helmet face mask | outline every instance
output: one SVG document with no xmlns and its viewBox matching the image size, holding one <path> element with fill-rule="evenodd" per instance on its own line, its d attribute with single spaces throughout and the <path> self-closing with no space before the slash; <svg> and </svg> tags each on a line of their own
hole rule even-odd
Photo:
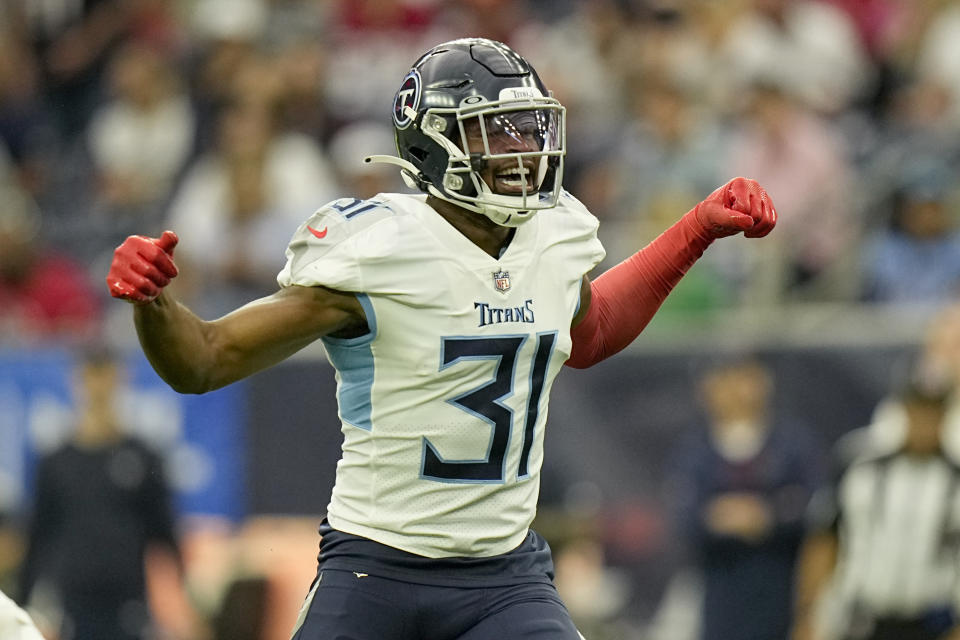
<svg viewBox="0 0 960 640">
<path fill-rule="evenodd" d="M 490 103 L 479 101 L 453 109 L 428 110 L 424 118 L 447 116 L 457 124 L 449 137 L 433 128 L 427 128 L 424 133 L 449 150 L 442 186 L 448 196 L 461 206 L 490 216 L 499 224 L 512 225 L 522 223 L 536 211 L 556 206 L 561 189 L 564 148 L 563 107 L 553 98 L 533 98 L 523 101 L 507 100 Z"/>
<path fill-rule="evenodd" d="M 437 197 L 486 216 L 499 225 L 516 226 L 531 218 L 536 211 L 556 206 L 562 190 L 563 160 L 565 152 L 565 110 L 556 99 L 548 95 L 532 67 L 505 45 L 484 39 L 465 39 L 437 46 L 418 60 L 400 87 L 394 105 L 394 121 L 399 155 L 417 171 L 404 170 L 409 184 Z"/>
</svg>

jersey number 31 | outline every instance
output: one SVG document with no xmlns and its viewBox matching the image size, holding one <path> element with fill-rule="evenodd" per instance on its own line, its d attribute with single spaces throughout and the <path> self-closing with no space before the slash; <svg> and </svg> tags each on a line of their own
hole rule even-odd
<svg viewBox="0 0 960 640">
<path fill-rule="evenodd" d="M 464 360 L 496 360 L 495 374 L 492 380 L 450 400 L 457 407 L 491 424 L 493 430 L 486 458 L 474 460 L 444 460 L 428 439 L 424 438 L 422 476 L 437 481 L 471 483 L 504 482 L 506 474 L 505 464 L 515 412 L 501 401 L 514 393 L 516 361 L 527 336 L 499 336 L 495 337 L 447 337 L 442 339 L 441 371 Z M 557 332 L 538 333 L 528 383 L 529 384 L 517 477 L 522 479 L 528 476 L 528 466 L 547 368 L 557 337 Z"/>
</svg>

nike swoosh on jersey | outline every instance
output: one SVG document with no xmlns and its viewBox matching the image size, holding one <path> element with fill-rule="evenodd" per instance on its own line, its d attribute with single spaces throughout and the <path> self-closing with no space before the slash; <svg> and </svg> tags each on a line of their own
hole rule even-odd
<svg viewBox="0 0 960 640">
<path fill-rule="evenodd" d="M 322 239 L 327 235 L 328 228 L 324 227 L 322 230 L 318 230 L 311 227 L 311 226 L 307 225 L 307 229 L 317 238 Z"/>
</svg>

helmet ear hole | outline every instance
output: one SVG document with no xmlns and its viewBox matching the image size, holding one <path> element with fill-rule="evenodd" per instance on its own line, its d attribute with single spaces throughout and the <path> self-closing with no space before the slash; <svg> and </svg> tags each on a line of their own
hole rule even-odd
<svg viewBox="0 0 960 640">
<path fill-rule="evenodd" d="M 421 163 L 427 159 L 428 155 L 427 151 L 419 147 L 414 147 L 412 146 L 408 148 L 408 153 Z"/>
</svg>

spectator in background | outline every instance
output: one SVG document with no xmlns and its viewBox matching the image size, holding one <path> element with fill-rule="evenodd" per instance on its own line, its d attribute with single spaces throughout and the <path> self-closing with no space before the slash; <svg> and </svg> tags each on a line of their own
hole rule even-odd
<svg viewBox="0 0 960 640">
<path fill-rule="evenodd" d="M 0 146 L 8 150 L 15 170 L 16 182 L 34 198 L 39 196 L 49 180 L 52 168 L 55 134 L 49 113 L 42 100 L 43 87 L 37 63 L 30 49 L 7 24 L 6 28 L 0 26 Z"/>
<path fill-rule="evenodd" d="M 960 130 L 960 5 L 954 2 L 942 3 L 939 11 L 935 13 L 920 41 L 916 69 L 920 77 L 945 89 L 949 96 L 951 121 L 955 131 Z"/>
<path fill-rule="evenodd" d="M 894 193 L 889 226 L 877 232 L 864 249 L 862 268 L 863 277 L 862 296 L 869 301 L 895 304 L 924 304 L 928 306 L 938 306 L 960 294 L 960 232 L 955 208 L 953 172 L 945 164 L 914 159 L 913 164 L 901 168 L 898 187 Z"/>
<path fill-rule="evenodd" d="M 395 152 L 396 146 L 393 130 L 379 121 L 359 121 L 340 128 L 336 133 L 328 146 L 330 156 L 333 160 L 341 192 L 356 194 L 360 199 L 368 199 L 380 193 L 402 190 L 404 186 L 396 171 L 383 164 L 367 163 L 362 160 L 366 157 L 379 154 L 391 155 Z"/>
<path fill-rule="evenodd" d="M 568 127 L 571 152 L 570 175 L 575 177 L 578 169 L 588 170 L 593 158 L 603 158 L 620 131 L 616 125 L 623 116 L 621 101 L 624 68 L 618 55 L 619 44 L 625 39 L 628 20 L 623 4 L 612 0 L 573 3 L 573 10 L 550 21 L 536 20 L 537 11 L 531 12 L 530 19 L 518 27 L 515 37 L 518 46 L 531 51 L 531 56 L 543 61 L 538 72 L 567 110 L 570 120 L 580 123 L 581 132 Z"/>
<path fill-rule="evenodd" d="M 75 372 L 75 387 L 77 407 L 76 429 L 70 442 L 39 460 L 34 503 L 29 528 L 27 555 L 22 570 L 21 598 L 56 619 L 62 619 L 60 637 L 76 640 L 130 640 L 151 637 L 145 569 L 148 553 L 159 549 L 179 563 L 179 554 L 170 494 L 160 457 L 138 441 L 125 435 L 114 405 L 124 370 L 112 354 L 98 347 L 85 353 Z"/>
<path fill-rule="evenodd" d="M 761 261 L 765 268 L 752 270 L 761 275 L 754 281 L 746 283 L 741 296 L 748 302 L 779 303 L 796 299 L 845 300 L 855 297 L 854 251 L 858 237 L 859 217 L 852 195 L 856 184 L 842 143 L 821 118 L 807 107 L 777 75 L 755 83 L 747 94 L 746 108 L 731 141 L 728 161 L 738 175 L 757 175 L 777 193 L 780 223 L 787 231 L 761 253 L 745 253 L 757 249 L 743 245 L 727 248 L 739 250 L 740 259 Z"/>
<path fill-rule="evenodd" d="M 849 15 L 871 59 L 883 64 L 891 52 L 891 48 L 905 29 L 905 24 L 908 20 L 909 9 L 907 5 L 921 3 L 908 3 L 897 0 L 827 0 L 829 4 L 835 5 Z"/>
<path fill-rule="evenodd" d="M 221 111 L 236 98 L 236 84 L 232 81 L 244 67 L 256 61 L 267 19 L 266 5 L 260 0 L 199 0 L 193 4 L 188 22 L 192 60 L 188 67 L 190 76 L 188 81 L 197 119 L 197 143 L 199 151 L 205 154 L 217 145 L 217 122 Z M 264 89 L 259 89 L 255 95 L 261 95 Z M 268 86 L 272 88 L 276 84 L 271 82 Z"/>
<path fill-rule="evenodd" d="M 133 229 L 156 226 L 165 200 L 194 146 L 195 120 L 188 97 L 183 91 L 172 62 L 160 51 L 131 41 L 118 51 L 110 63 L 108 78 L 114 98 L 97 109 L 88 132 L 88 142 L 98 182 L 96 209 L 98 215 L 88 217 L 87 224 L 99 224 L 104 243 L 113 247 Z"/>
<path fill-rule="evenodd" d="M 99 299 L 88 281 L 85 269 L 64 254 L 48 250 L 42 245 L 40 212 L 35 202 L 25 193 L 14 185 L 0 181 L 0 344 L 32 345 L 41 341 L 78 340 L 90 336 L 96 328 L 100 317 Z"/>
<path fill-rule="evenodd" d="M 801 425 L 770 414 L 773 385 L 771 372 L 755 358 L 736 358 L 712 368 L 700 382 L 708 423 L 680 443 L 672 469 L 668 503 L 676 505 L 680 531 L 704 583 L 700 640 L 766 640 L 786 638 L 791 625 L 792 581 L 796 557 L 803 536 L 804 516 L 810 498 L 820 482 L 819 455 L 811 437 Z"/>
<path fill-rule="evenodd" d="M 276 271 L 281 267 L 283 250 L 304 215 L 332 198 L 336 184 L 334 174 L 320 146 L 308 136 L 277 130 L 275 104 L 268 99 L 262 101 L 251 98 L 228 105 L 219 116 L 216 148 L 197 159 L 189 169 L 171 204 L 168 224 L 183 231 L 184 241 L 178 249 L 178 257 L 199 280 L 180 283 L 189 298 L 203 302 L 204 312 L 218 314 L 236 306 L 241 301 L 276 288 Z"/>
<path fill-rule="evenodd" d="M 724 148 L 726 137 L 713 114 L 694 101 L 694 95 L 677 80 L 656 76 L 636 78 L 627 83 L 632 116 L 626 120 L 615 153 L 606 160 L 607 169 L 615 173 L 614 188 L 605 189 L 613 201 L 605 208 L 624 212 L 610 238 L 604 238 L 611 255 L 606 259 L 612 263 L 619 262 L 632 246 L 649 242 L 670 225 L 667 212 L 691 206 L 697 199 L 696 194 L 711 190 L 710 185 L 719 183 L 721 172 L 716 149 Z M 663 311 L 681 310 L 687 313 L 710 310 L 725 305 L 738 289 L 737 284 L 745 275 L 742 262 L 732 259 L 730 248 L 724 247 L 714 254 L 708 255 L 690 271 L 665 304 Z M 592 169 L 585 184 L 587 195 L 603 184 Z"/>
<path fill-rule="evenodd" d="M 280 98 L 280 117 L 281 125 L 284 129 L 305 134 L 320 142 L 326 142 L 330 137 L 332 128 L 325 93 L 325 83 L 330 54 L 322 43 L 311 35 L 300 40 L 286 44 L 278 52 L 273 66 L 282 78 L 282 90 Z M 332 158 L 338 157 L 331 153 Z"/>
<path fill-rule="evenodd" d="M 454 33 L 470 33 L 506 43 L 513 42 L 518 31 L 529 22 L 530 2 L 514 2 L 510 0 L 458 0 L 447 13 L 449 22 L 445 26 Z"/>
<path fill-rule="evenodd" d="M 565 181 L 584 204 L 603 221 L 630 210 L 619 210 L 618 192 L 622 190 L 611 154 L 622 136 L 624 74 L 627 70 L 621 63 L 619 43 L 633 34 L 627 31 L 631 16 L 625 5 L 612 0 L 598 0 L 588 3 L 576 3 L 572 11 L 551 21 L 534 20 L 535 9 L 529 19 L 517 24 L 513 37 L 518 45 L 542 62 L 538 72 L 554 94 L 565 106 L 569 122 L 578 122 L 580 126 L 567 128 L 569 150 L 565 163 Z M 631 254 L 633 249 L 615 246 L 607 253 L 611 265 Z M 625 234 L 612 234 L 615 239 Z"/>
<path fill-rule="evenodd" d="M 726 33 L 722 49 L 731 82 L 742 90 L 758 81 L 779 76 L 788 92 L 800 97 L 807 106 L 825 114 L 836 113 L 856 103 L 863 95 L 873 76 L 866 49 L 849 15 L 836 7 L 819 1 L 797 0 L 750 0 L 750 10 L 742 14 Z"/>
<path fill-rule="evenodd" d="M 127 31 L 132 3 L 115 0 L 62 0 L 58 2 L 36 2 L 32 0 L 13 0 L 7 4 L 8 15 L 15 31 L 27 40 L 33 49 L 41 75 L 42 91 L 60 139 L 68 144 L 83 134 L 99 98 L 100 84 L 107 62 L 115 47 Z"/>
<path fill-rule="evenodd" d="M 327 3 L 331 6 L 326 40 L 331 50 L 335 52 L 335 72 L 326 74 L 323 88 L 329 115 L 335 127 L 357 119 L 379 119 L 383 112 L 383 96 L 395 92 L 395 79 L 406 72 L 406 61 L 415 58 L 433 42 L 442 40 L 435 30 L 437 18 L 457 13 L 459 3 L 446 3 L 444 9 L 434 0 L 337 0 Z M 465 34 L 461 24 L 454 32 L 458 37 Z M 482 35 L 471 30 L 470 35 Z"/>
<path fill-rule="evenodd" d="M 864 451 L 842 474 L 837 485 L 816 501 L 812 513 L 813 527 L 805 545 L 798 571 L 797 613 L 793 640 L 953 640 L 960 637 L 960 616 L 958 611 L 960 570 L 956 562 L 960 528 L 960 468 L 944 447 L 944 430 L 952 388 L 917 377 L 899 391 L 901 438 L 886 450 L 876 446 Z"/>
<path fill-rule="evenodd" d="M 865 211 L 883 210 L 889 206 L 891 197 L 903 180 L 903 172 L 920 159 L 922 163 L 938 162 L 947 168 L 960 162 L 960 145 L 957 138 L 957 130 L 951 119 L 951 98 L 943 86 L 912 76 L 905 76 L 899 84 L 891 89 L 889 98 L 870 130 L 862 131 L 855 142 L 859 147 L 856 152 L 864 180 Z M 886 221 L 882 215 L 864 219 L 866 231 L 880 229 Z"/>
<path fill-rule="evenodd" d="M 621 173 L 618 183 L 623 186 L 622 202 L 617 203 L 629 220 L 634 220 L 639 229 L 639 237 L 632 237 L 627 241 L 632 245 L 649 242 L 670 225 L 666 212 L 689 206 L 697 199 L 696 194 L 711 190 L 710 186 L 717 183 L 721 174 L 720 162 L 714 150 L 724 148 L 724 135 L 711 113 L 700 109 L 689 92 L 677 81 L 670 78 L 638 77 L 628 83 L 631 114 L 621 134 L 615 165 Z"/>
<path fill-rule="evenodd" d="M 112 354 L 98 347 L 85 353 L 75 372 L 76 426 L 71 441 L 38 461 L 34 502 L 29 527 L 27 555 L 22 568 L 21 598 L 49 621 L 60 620 L 59 636 L 66 640 L 138 640 L 153 637 L 147 590 L 147 556 L 179 564 L 179 552 L 170 492 L 165 480 L 162 460 L 142 443 L 126 435 L 114 407 L 123 369 Z M 182 626 L 189 621 L 183 618 L 175 623 Z"/>
</svg>

